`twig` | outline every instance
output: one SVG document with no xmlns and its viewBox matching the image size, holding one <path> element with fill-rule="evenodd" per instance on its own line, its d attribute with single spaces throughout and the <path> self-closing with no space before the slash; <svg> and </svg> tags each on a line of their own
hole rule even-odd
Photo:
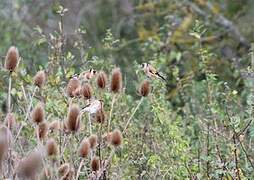
<svg viewBox="0 0 254 180">
<path fill-rule="evenodd" d="M 242 149 L 245 154 L 246 157 L 250 164 L 253 169 L 254 169 L 254 165 L 250 158 L 250 157 L 247 152 L 247 151 L 241 141 L 239 141 L 240 143 L 240 145 Z"/>
<path fill-rule="evenodd" d="M 110 127 L 111 123 L 110 125 L 111 121 L 112 115 L 113 110 L 116 97 L 116 96 L 114 93 L 111 105 L 110 113 L 109 117 L 108 126 L 108 134 L 110 131 Z"/>
<path fill-rule="evenodd" d="M 84 158 L 82 158 L 82 159 L 79 166 L 76 177 L 76 180 L 80 179 L 79 178 L 80 173 L 83 165 L 84 163 Z"/>
<path fill-rule="evenodd" d="M 11 109 L 10 111 L 11 107 L 11 89 L 12 79 L 11 75 L 12 75 L 10 71 L 9 77 L 9 81 L 8 94 L 8 101 L 7 108 L 7 112 L 10 113 Z"/>
</svg>

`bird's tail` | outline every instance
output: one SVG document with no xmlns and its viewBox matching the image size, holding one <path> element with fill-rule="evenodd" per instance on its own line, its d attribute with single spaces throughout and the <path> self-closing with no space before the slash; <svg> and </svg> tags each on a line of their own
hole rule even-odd
<svg viewBox="0 0 254 180">
<path fill-rule="evenodd" d="M 162 79 L 162 80 L 166 81 L 166 79 L 161 75 L 157 72 L 156 75 Z"/>
</svg>

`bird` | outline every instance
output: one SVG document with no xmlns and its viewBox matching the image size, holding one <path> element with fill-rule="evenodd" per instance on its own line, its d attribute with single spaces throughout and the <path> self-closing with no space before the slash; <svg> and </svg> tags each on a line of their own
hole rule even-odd
<svg viewBox="0 0 254 180">
<path fill-rule="evenodd" d="M 94 100 L 90 100 L 92 101 L 86 106 L 82 109 L 82 112 L 90 112 L 88 113 L 93 114 L 97 113 L 97 111 L 101 110 L 103 106 L 102 101 L 103 100 L 99 100 L 95 99 Z"/>
<path fill-rule="evenodd" d="M 79 76 L 81 80 L 87 81 L 94 77 L 96 74 L 96 70 L 92 69 L 90 69 L 87 71 L 82 72 Z"/>
<path fill-rule="evenodd" d="M 151 78 L 155 77 L 160 78 L 165 81 L 167 80 L 150 64 L 146 63 L 142 63 L 141 66 L 142 67 L 144 71 L 147 76 L 147 77 Z"/>
</svg>

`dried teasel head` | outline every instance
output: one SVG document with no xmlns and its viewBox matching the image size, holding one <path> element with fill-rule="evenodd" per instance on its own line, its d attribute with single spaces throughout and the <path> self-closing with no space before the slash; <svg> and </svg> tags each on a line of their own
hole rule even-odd
<svg viewBox="0 0 254 180">
<path fill-rule="evenodd" d="M 80 86 L 77 88 L 76 89 L 74 92 L 74 97 L 80 97 L 81 95 L 81 87 Z"/>
<path fill-rule="evenodd" d="M 100 71 L 97 78 L 97 86 L 102 89 L 105 89 L 106 88 L 107 80 L 107 76 L 105 72 L 101 71 Z"/>
<path fill-rule="evenodd" d="M 68 174 L 71 168 L 70 164 L 69 163 L 65 163 L 61 165 L 58 169 L 58 173 L 60 177 L 66 177 Z"/>
<path fill-rule="evenodd" d="M 91 167 L 92 171 L 98 171 L 100 167 L 100 165 L 99 158 L 95 156 L 95 157 L 92 158 L 91 163 Z"/>
<path fill-rule="evenodd" d="M 101 109 L 97 111 L 95 116 L 96 122 L 100 123 L 104 123 L 106 118 L 106 116 L 105 112 L 103 108 L 101 108 Z"/>
<path fill-rule="evenodd" d="M 81 86 L 80 83 L 79 79 L 76 77 L 72 77 L 69 81 L 67 85 L 66 92 L 67 90 L 67 94 L 69 97 L 73 97 L 75 96 L 75 92 L 77 89 L 78 88 Z"/>
<path fill-rule="evenodd" d="M 150 92 L 150 84 L 148 80 L 144 80 L 141 85 L 139 90 L 139 94 L 144 97 L 148 96 Z"/>
<path fill-rule="evenodd" d="M 89 157 L 88 156 L 90 152 L 90 147 L 91 149 L 90 144 L 90 142 L 88 140 L 84 139 L 81 143 L 79 149 L 79 156 L 83 158 Z"/>
<path fill-rule="evenodd" d="M 111 83 L 111 91 L 115 93 L 117 93 L 121 91 L 122 85 L 122 74 L 120 68 L 115 68 L 115 70 L 114 68 L 112 72 Z"/>
<path fill-rule="evenodd" d="M 5 125 L 11 130 L 15 127 L 16 121 L 13 113 L 8 113 L 5 118 Z"/>
<path fill-rule="evenodd" d="M 33 122 L 37 124 L 38 124 L 44 121 L 44 107 L 42 103 L 38 103 L 40 104 L 37 104 L 35 108 L 33 110 L 31 116 Z"/>
<path fill-rule="evenodd" d="M 77 132 L 79 130 L 80 126 L 80 119 L 79 115 L 80 113 L 80 109 L 78 105 L 74 104 L 72 104 L 70 108 L 69 109 L 69 110 L 66 122 L 67 129 L 72 132 Z"/>
<path fill-rule="evenodd" d="M 37 136 L 41 141 L 46 139 L 48 134 L 48 126 L 47 122 L 43 122 L 39 123 L 36 130 L 36 134 Z"/>
<path fill-rule="evenodd" d="M 84 84 L 81 89 L 81 93 L 82 95 L 85 99 L 91 99 L 92 95 L 92 86 L 91 88 L 90 84 Z"/>
<path fill-rule="evenodd" d="M 5 68 L 11 72 L 15 71 L 17 64 L 18 66 L 19 57 L 19 53 L 17 48 L 13 46 L 11 46 L 8 51 L 5 59 Z"/>
<path fill-rule="evenodd" d="M 58 147 L 56 141 L 52 138 L 48 140 L 46 144 L 47 155 L 50 156 L 56 156 L 58 153 Z"/>
<path fill-rule="evenodd" d="M 61 126 L 61 124 L 59 120 L 56 120 L 52 121 L 49 125 L 49 130 L 52 131 L 56 130 L 60 130 Z"/>
<path fill-rule="evenodd" d="M 1 126 L 0 129 L 0 165 L 1 165 L 3 160 L 6 158 L 8 150 L 12 141 L 12 135 L 10 130 L 5 126 Z"/>
<path fill-rule="evenodd" d="M 42 69 L 40 72 L 39 70 L 35 76 L 34 76 L 33 80 L 35 85 L 39 87 L 39 88 L 43 87 L 46 81 L 46 75 L 44 71 Z"/>
<path fill-rule="evenodd" d="M 119 146 L 120 144 L 121 146 L 122 140 L 122 136 L 121 132 L 117 129 L 116 129 L 112 132 L 111 139 L 111 145 L 113 145 L 115 147 Z"/>
<path fill-rule="evenodd" d="M 91 149 L 94 149 L 97 145 L 98 138 L 97 135 L 93 134 L 89 136 L 91 137 L 88 138 L 88 140 L 90 144 Z"/>
<path fill-rule="evenodd" d="M 43 151 L 41 150 L 36 150 L 32 152 L 20 161 L 16 169 L 16 173 L 19 178 L 28 179 L 32 179 L 36 177 L 43 169 L 43 159 L 45 155 Z"/>
</svg>

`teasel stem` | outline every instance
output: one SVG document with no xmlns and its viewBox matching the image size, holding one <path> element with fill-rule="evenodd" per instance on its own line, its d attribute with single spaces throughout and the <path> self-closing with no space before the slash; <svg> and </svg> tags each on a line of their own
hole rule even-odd
<svg viewBox="0 0 254 180">
<path fill-rule="evenodd" d="M 122 135 L 124 135 L 129 125 L 131 120 L 135 114 L 137 110 L 138 110 L 140 106 L 143 101 L 144 97 L 142 97 L 136 107 L 131 115 L 128 120 L 123 131 Z"/>
<path fill-rule="evenodd" d="M 84 162 L 85 159 L 83 157 L 82 159 L 79 166 L 77 171 L 76 180 L 80 179 L 79 178 L 80 173 L 83 166 Z"/>
<path fill-rule="evenodd" d="M 109 118 L 108 125 L 108 134 L 110 132 L 110 128 L 112 115 L 113 110 L 115 101 L 116 101 L 116 94 L 113 94 L 113 97 L 111 106 Z"/>
<path fill-rule="evenodd" d="M 92 128 L 91 117 L 90 113 L 88 113 L 88 117 L 89 125 L 89 130 L 91 136 L 92 133 Z"/>
<path fill-rule="evenodd" d="M 7 108 L 7 112 L 10 113 L 11 111 L 11 90 L 12 80 L 12 76 L 11 78 L 12 73 L 10 71 L 9 76 L 9 80 L 8 93 L 8 97 Z"/>
<path fill-rule="evenodd" d="M 33 98 L 36 92 L 37 88 L 37 86 L 35 86 L 32 92 L 32 95 L 30 99 L 29 105 L 27 111 L 26 116 L 24 120 L 26 123 L 26 119 L 27 120 L 30 113 L 30 112 L 32 105 Z M 23 129 L 24 125 L 25 124 L 21 124 L 21 125 L 16 136 L 14 140 L 14 144 L 16 142 L 20 134 L 22 129 Z"/>
</svg>

